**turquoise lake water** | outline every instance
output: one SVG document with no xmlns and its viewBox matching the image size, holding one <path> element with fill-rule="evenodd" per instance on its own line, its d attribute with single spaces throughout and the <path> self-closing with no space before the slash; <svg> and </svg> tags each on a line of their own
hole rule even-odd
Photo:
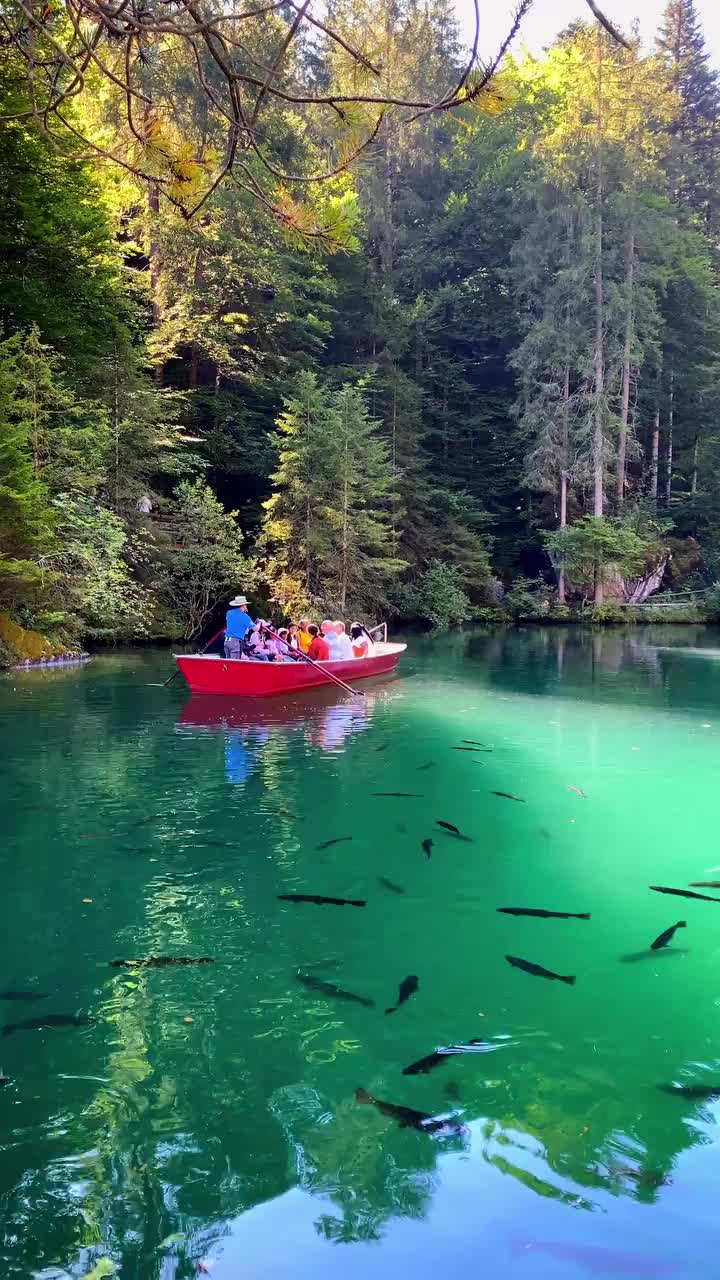
<svg viewBox="0 0 720 1280">
<path fill-rule="evenodd" d="M 100 1277 L 114 1264 L 120 1280 L 183 1280 L 207 1272 L 216 1280 L 434 1278 L 443 1270 L 530 1280 L 618 1277 L 716 1277 L 720 1101 L 662 1087 L 720 1089 L 720 904 L 650 892 L 720 878 L 717 806 L 720 753 L 720 631 L 658 627 L 631 631 L 499 630 L 412 640 L 397 677 L 368 685 L 362 700 L 332 690 L 258 703 L 193 697 L 179 681 L 157 688 L 171 668 L 167 653 L 139 651 L 102 656 L 81 667 L 8 673 L 0 678 L 2 726 L 2 989 L 25 997 L 0 1000 L 0 1260 L 2 1277 Z M 356 1100 L 356 1090 L 452 1123 L 430 1133 Z M 486 1052 L 445 1057 L 429 1074 L 404 1075 L 402 1069 L 441 1047 L 482 1038 Z M 124 968 L 110 962 L 151 957 L 211 957 L 214 964 Z M 590 921 L 501 915 L 499 905 L 591 914 Z M 281 901 L 292 892 L 365 900 L 362 908 Z M 577 980 L 572 986 L 509 966 L 507 954 Z M 95 1021 L 64 1026 L 16 1027 L 51 1015 Z M 650 951 L 652 939 L 680 920 L 687 922 L 665 949 Z M 401 981 L 412 974 L 420 987 L 390 1016 Z M 316 985 L 319 980 L 375 1003 L 354 1003 Z"/>
</svg>

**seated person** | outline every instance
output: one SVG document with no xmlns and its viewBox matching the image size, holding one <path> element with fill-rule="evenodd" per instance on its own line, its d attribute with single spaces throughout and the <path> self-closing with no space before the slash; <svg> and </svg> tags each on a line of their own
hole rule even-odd
<svg viewBox="0 0 720 1280">
<path fill-rule="evenodd" d="M 330 652 L 328 644 L 325 638 L 319 634 L 319 628 L 314 624 L 308 625 L 308 631 L 312 637 L 307 656 L 316 661 L 328 661 L 330 657 Z"/>
<path fill-rule="evenodd" d="M 353 623 L 351 629 L 350 636 L 353 656 L 360 659 L 367 658 L 370 654 L 370 643 L 366 634 L 361 626 L 357 623 Z"/>
<path fill-rule="evenodd" d="M 335 639 L 334 655 L 337 660 L 350 660 L 354 657 L 351 641 L 345 630 L 345 624 L 341 621 L 335 621 L 334 626 L 336 641 Z"/>
<path fill-rule="evenodd" d="M 340 656 L 337 649 L 338 641 L 338 637 L 335 628 L 335 623 L 331 620 L 325 619 L 321 625 L 321 632 L 328 646 L 330 660 L 339 660 Z"/>
</svg>

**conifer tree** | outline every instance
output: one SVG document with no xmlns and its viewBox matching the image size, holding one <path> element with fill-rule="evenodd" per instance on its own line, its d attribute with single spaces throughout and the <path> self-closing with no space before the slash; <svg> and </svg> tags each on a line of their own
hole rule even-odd
<svg viewBox="0 0 720 1280">
<path fill-rule="evenodd" d="M 693 0 L 668 0 L 657 40 L 658 52 L 667 69 L 670 82 L 678 98 L 679 111 L 670 128 L 672 145 L 667 164 L 671 193 L 699 218 L 706 229 L 716 235 L 720 224 L 720 193 L 717 186 L 720 173 L 720 81 L 717 73 L 709 67 L 709 57 Z"/>
</svg>

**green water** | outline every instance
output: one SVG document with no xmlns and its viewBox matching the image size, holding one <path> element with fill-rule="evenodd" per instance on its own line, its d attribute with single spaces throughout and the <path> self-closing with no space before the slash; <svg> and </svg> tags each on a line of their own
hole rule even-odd
<svg viewBox="0 0 720 1280">
<path fill-rule="evenodd" d="M 658 1089 L 672 1082 L 720 1084 L 720 905 L 654 894 L 646 886 L 720 878 L 717 808 L 720 729 L 720 635 L 704 628 L 630 632 L 500 631 L 412 642 L 398 678 L 374 685 L 355 703 L 335 691 L 253 705 L 190 697 L 179 680 L 163 691 L 168 655 L 142 652 L 100 658 L 82 668 L 12 673 L 0 679 L 2 738 L 2 988 L 47 992 L 47 1000 L 0 1002 L 4 1024 L 60 1013 L 92 1015 L 94 1025 L 17 1031 L 0 1039 L 0 1180 L 2 1277 L 81 1277 L 109 1257 L 123 1280 L 183 1280 L 205 1265 L 214 1279 L 436 1277 L 441 1268 L 494 1277 L 717 1276 L 718 1102 L 697 1102 Z M 462 1134 L 435 1137 L 405 1128 L 353 1098 L 359 1085 L 376 1097 L 464 1122 Z M 437 1047 L 480 1036 L 493 1052 L 449 1059 L 431 1074 L 406 1077 L 401 1069 Z M 131 971 L 109 967 L 113 959 L 153 956 L 212 956 L 215 965 Z M 369 1009 L 308 990 L 297 981 L 298 969 L 375 1001 Z M 593 913 L 590 921 L 517 918 L 495 912 L 501 904 Z M 277 899 L 288 891 L 367 899 L 367 908 L 295 905 Z M 578 978 L 573 987 L 511 969 L 508 952 Z M 623 962 L 680 918 L 687 920 L 669 951 Z M 418 975 L 420 990 L 390 1018 L 384 1012 L 408 974 Z M 470 841 L 443 834 L 437 819 L 455 823 Z M 478 739 L 490 752 L 456 752 L 464 739 Z M 418 792 L 417 798 L 379 798 L 380 791 Z"/>
</svg>

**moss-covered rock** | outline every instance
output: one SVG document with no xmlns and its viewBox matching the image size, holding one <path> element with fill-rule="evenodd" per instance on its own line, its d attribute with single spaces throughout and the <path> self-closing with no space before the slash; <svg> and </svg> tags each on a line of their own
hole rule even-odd
<svg viewBox="0 0 720 1280">
<path fill-rule="evenodd" d="M 0 611 L 0 667 L 7 667 L 26 662 L 35 663 L 63 657 L 69 658 L 81 656 L 82 651 L 59 638 L 50 639 L 35 630 L 26 630 L 13 620 L 8 613 Z"/>
</svg>

